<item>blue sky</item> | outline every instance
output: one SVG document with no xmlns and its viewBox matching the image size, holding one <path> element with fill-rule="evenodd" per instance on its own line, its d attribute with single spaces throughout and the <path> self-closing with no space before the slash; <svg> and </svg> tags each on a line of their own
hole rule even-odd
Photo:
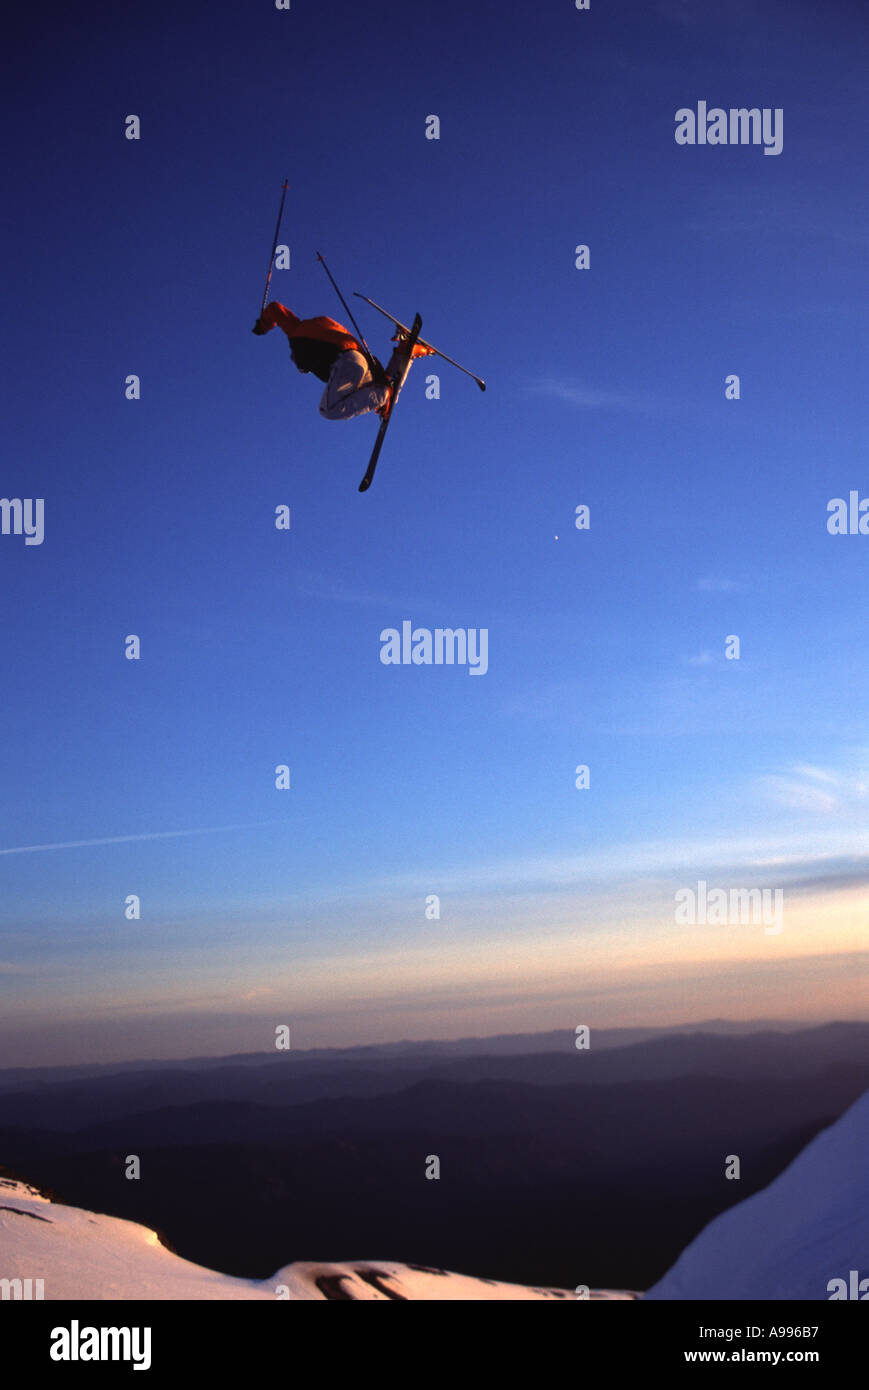
<svg viewBox="0 0 869 1390">
<path fill-rule="evenodd" d="M 867 768 L 864 537 L 827 534 L 827 502 L 866 483 L 866 217 L 861 130 L 867 36 L 859 4 L 566 4 L 379 6 L 376 24 L 348 4 L 262 4 L 90 8 L 85 19 L 49 9 L 21 22 L 20 83 L 4 97 L 13 148 L 2 233 L 12 279 L 5 318 L 5 496 L 45 498 L 45 543 L 1 535 L 4 742 L 0 754 L 0 1040 L 10 1064 L 262 1049 L 276 1022 L 297 1022 L 300 1045 L 729 1016 L 857 1016 L 865 907 Z M 302 314 L 344 315 L 314 255 L 321 250 L 346 293 L 360 289 L 407 320 L 420 310 L 426 337 L 488 379 L 486 395 L 445 364 L 414 366 L 369 494 L 356 493 L 376 428 L 373 419 L 327 424 L 317 414 L 319 384 L 292 369 L 283 335 L 253 338 L 281 182 L 290 179 L 283 235 L 293 266 L 272 276 L 272 295 Z M 674 888 L 716 875 L 723 884 L 793 884 L 792 926 L 775 939 L 740 930 L 673 936 Z M 489 671 L 382 665 L 379 633 L 404 621 L 489 630 Z M 783 149 L 675 145 L 674 112 L 699 102 L 783 109 Z M 388 353 L 386 322 L 355 300 L 374 351 Z M 142 660 L 124 660 L 126 634 L 141 636 Z M 274 507 L 291 506 L 291 531 L 274 530 Z M 127 374 L 141 376 L 142 400 L 124 400 Z M 291 790 L 274 790 L 276 764 L 291 766 Z M 739 373 L 742 399 L 725 401 L 724 378 Z M 141 895 L 141 920 L 123 918 L 127 894 Z M 141 116 L 141 140 L 123 138 L 127 114 Z M 441 919 L 425 918 L 425 895 L 441 895 Z M 578 243 L 591 246 L 591 269 L 574 268 Z M 440 375 L 440 400 L 425 399 L 428 371 Z M 591 530 L 575 530 L 577 505 L 591 507 Z M 578 763 L 591 767 L 590 790 L 573 786 Z M 741 659 L 724 659 L 727 635 L 740 636 Z M 424 138 L 428 115 L 440 116 L 441 139 Z"/>
</svg>

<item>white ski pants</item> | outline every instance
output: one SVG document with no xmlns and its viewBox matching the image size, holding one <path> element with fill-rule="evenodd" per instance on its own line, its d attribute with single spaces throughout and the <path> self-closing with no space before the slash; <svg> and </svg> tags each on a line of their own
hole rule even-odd
<svg viewBox="0 0 869 1390">
<path fill-rule="evenodd" d="M 368 363 L 361 351 L 349 350 L 341 353 L 334 363 L 319 405 L 320 415 L 329 420 L 345 420 L 375 410 L 385 402 L 388 386 L 374 384 Z"/>
</svg>

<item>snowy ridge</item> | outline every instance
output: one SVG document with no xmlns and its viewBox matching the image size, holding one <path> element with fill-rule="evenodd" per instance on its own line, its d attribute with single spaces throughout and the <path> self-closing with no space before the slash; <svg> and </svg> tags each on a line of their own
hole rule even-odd
<svg viewBox="0 0 869 1390">
<path fill-rule="evenodd" d="M 779 1176 L 766 1187 L 718 1216 L 688 1245 L 674 1265 L 644 1296 L 650 1300 L 817 1300 L 859 1296 L 840 1291 L 865 1277 L 869 1289 L 869 1094 L 868 1090 L 832 1125 L 820 1132 Z"/>
<path fill-rule="evenodd" d="M 54 1203 L 25 1183 L 0 1178 L 0 1279 L 42 1280 L 44 1300 L 222 1300 L 283 1299 L 313 1301 L 538 1300 L 577 1299 L 573 1290 L 513 1285 L 415 1265 L 363 1260 L 332 1263 L 296 1262 L 281 1268 L 267 1280 L 259 1281 L 225 1275 L 184 1260 L 164 1247 L 155 1232 L 137 1223 Z M 632 1300 L 638 1296 L 628 1291 L 592 1290 L 591 1300 Z"/>
</svg>

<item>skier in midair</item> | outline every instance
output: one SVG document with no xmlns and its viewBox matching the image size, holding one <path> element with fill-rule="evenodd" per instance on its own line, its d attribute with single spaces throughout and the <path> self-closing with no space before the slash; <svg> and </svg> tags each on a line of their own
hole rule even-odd
<svg viewBox="0 0 869 1390">
<path fill-rule="evenodd" d="M 320 415 L 329 420 L 345 420 L 373 411 L 383 416 L 388 415 L 396 378 L 406 360 L 403 348 L 403 335 L 399 333 L 393 340 L 397 345 L 385 370 L 376 358 L 370 363 L 358 341 L 340 323 L 325 315 L 302 320 L 280 302 L 273 301 L 268 304 L 252 330 L 257 335 L 263 335 L 278 325 L 288 338 L 292 360 L 300 372 L 313 374 L 326 384 L 319 406 Z M 413 349 L 411 360 L 432 353 L 431 347 L 417 343 Z"/>
</svg>

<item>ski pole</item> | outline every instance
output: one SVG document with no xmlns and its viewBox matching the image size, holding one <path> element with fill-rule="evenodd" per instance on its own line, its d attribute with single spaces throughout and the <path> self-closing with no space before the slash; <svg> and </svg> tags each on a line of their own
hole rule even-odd
<svg viewBox="0 0 869 1390">
<path fill-rule="evenodd" d="M 317 257 L 324 269 L 353 325 L 358 340 L 368 361 L 372 374 L 376 374 L 376 367 L 374 359 L 349 307 L 326 264 L 322 254 L 318 252 Z"/>
<path fill-rule="evenodd" d="M 285 179 L 283 187 L 275 233 L 269 263 L 268 271 L 263 298 L 261 314 L 265 311 L 269 288 L 280 231 L 285 199 L 288 186 L 288 181 Z"/>
<path fill-rule="evenodd" d="M 484 380 L 429 343 L 420 338 L 418 341 L 421 346 L 428 347 L 431 351 L 445 360 L 473 379 L 482 391 L 486 391 L 486 384 Z M 373 300 L 359 292 L 353 293 L 362 299 L 381 313 L 406 334 L 410 331 L 399 321 L 391 315 Z"/>
</svg>

